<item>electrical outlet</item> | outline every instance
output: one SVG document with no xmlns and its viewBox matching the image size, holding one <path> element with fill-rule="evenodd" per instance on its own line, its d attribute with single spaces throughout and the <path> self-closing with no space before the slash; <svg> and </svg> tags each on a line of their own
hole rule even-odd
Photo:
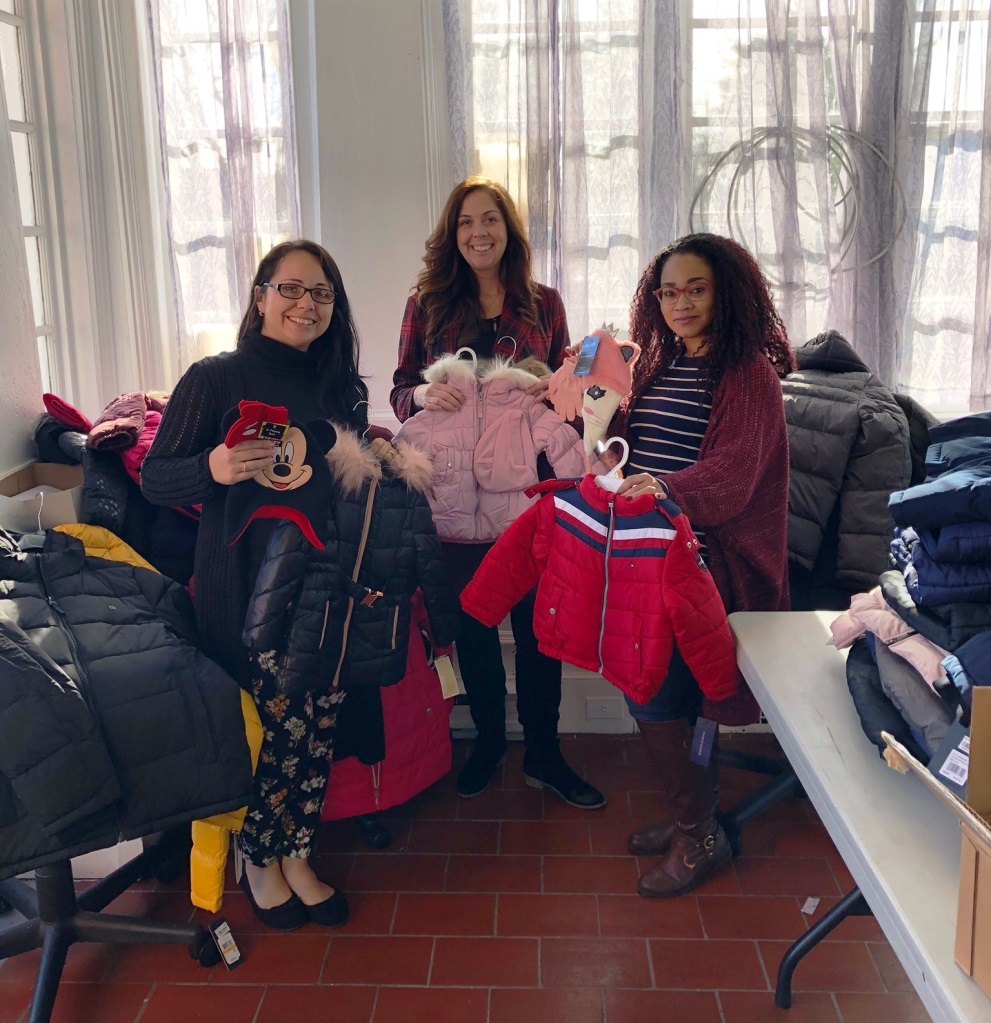
<svg viewBox="0 0 991 1023">
<path fill-rule="evenodd" d="M 614 696 L 605 696 L 601 697 L 586 697 L 585 704 L 585 716 L 587 720 L 619 719 L 622 717 L 623 703 L 622 697 Z"/>
</svg>

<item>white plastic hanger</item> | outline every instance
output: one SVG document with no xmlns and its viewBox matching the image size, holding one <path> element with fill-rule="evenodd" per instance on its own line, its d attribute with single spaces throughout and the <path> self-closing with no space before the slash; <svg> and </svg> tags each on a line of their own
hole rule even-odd
<svg viewBox="0 0 991 1023">
<path fill-rule="evenodd" d="M 620 461 L 606 473 L 595 476 L 595 482 L 598 487 L 614 492 L 618 491 L 619 487 L 622 483 L 624 478 L 621 471 L 628 461 L 630 452 L 629 445 L 625 439 L 617 436 L 598 443 L 596 447 L 601 453 L 615 444 L 620 445 L 623 451 Z"/>
<path fill-rule="evenodd" d="M 476 352 L 471 347 L 463 346 L 456 350 L 455 355 L 457 358 L 461 358 L 463 354 L 467 354 L 471 359 L 473 366 L 473 370 L 477 372 L 478 364 L 478 357 Z"/>
<path fill-rule="evenodd" d="M 515 359 L 518 348 L 517 339 L 509 335 L 503 335 L 496 340 L 494 348 L 504 341 L 511 341 L 513 345 L 513 350 L 512 354 L 509 358 L 510 363 L 515 360 Z"/>
</svg>

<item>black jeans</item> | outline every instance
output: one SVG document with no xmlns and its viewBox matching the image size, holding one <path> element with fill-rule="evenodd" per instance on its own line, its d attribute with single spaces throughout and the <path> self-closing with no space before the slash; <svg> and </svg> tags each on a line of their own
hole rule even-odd
<svg viewBox="0 0 991 1023">
<path fill-rule="evenodd" d="M 540 653 L 533 630 L 534 592 L 530 592 L 511 610 L 510 617 L 515 643 L 515 665 L 518 718 L 523 727 L 525 743 L 529 751 L 540 752 L 557 749 L 562 667 L 561 662 Z M 461 629 L 456 644 L 460 672 L 468 698 L 469 708 L 480 742 L 497 748 L 505 743 L 505 727 L 506 677 L 497 627 L 487 627 L 462 611 Z M 491 544 L 460 544 L 444 543 L 443 548 L 453 586 L 459 593 L 471 578 Z"/>
</svg>

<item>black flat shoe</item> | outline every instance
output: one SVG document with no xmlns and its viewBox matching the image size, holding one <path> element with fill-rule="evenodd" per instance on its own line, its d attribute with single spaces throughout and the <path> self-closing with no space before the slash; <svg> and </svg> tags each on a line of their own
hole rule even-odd
<svg viewBox="0 0 991 1023">
<path fill-rule="evenodd" d="M 335 890 L 334 894 L 330 897 L 317 904 L 312 906 L 301 903 L 309 920 L 321 926 L 332 928 L 342 926 L 349 919 L 349 908 L 346 896 L 341 890 Z"/>
<path fill-rule="evenodd" d="M 592 810 L 603 808 L 607 803 L 604 795 L 574 772 L 560 754 L 546 759 L 532 758 L 525 755 L 523 768 L 525 784 L 529 787 L 547 790 L 554 793 L 566 803 L 577 808 Z"/>
<path fill-rule="evenodd" d="M 290 898 L 283 903 L 268 909 L 263 909 L 257 905 L 253 896 L 248 879 L 247 871 L 243 871 L 239 884 L 246 896 L 257 919 L 266 926 L 275 929 L 286 931 L 293 931 L 303 926 L 310 918 L 307 909 L 295 894 L 291 894 Z"/>
</svg>

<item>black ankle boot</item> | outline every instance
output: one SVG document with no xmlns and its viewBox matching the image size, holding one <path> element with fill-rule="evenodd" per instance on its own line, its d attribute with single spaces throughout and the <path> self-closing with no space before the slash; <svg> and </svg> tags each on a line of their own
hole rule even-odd
<svg viewBox="0 0 991 1023">
<path fill-rule="evenodd" d="M 388 829 L 380 822 L 374 814 L 361 814 L 354 818 L 360 826 L 365 843 L 375 849 L 381 850 L 386 848 L 391 844 L 392 836 Z"/>
<path fill-rule="evenodd" d="M 477 740 L 470 755 L 458 777 L 456 785 L 458 795 L 465 799 L 479 795 L 488 788 L 496 772 L 504 763 L 506 751 L 505 741 L 500 745 Z"/>
<path fill-rule="evenodd" d="M 551 791 L 568 804 L 583 809 L 600 809 L 606 805 L 606 799 L 602 793 L 575 773 L 564 759 L 558 748 L 551 750 L 526 750 L 523 766 L 525 783 L 530 787 Z"/>
</svg>

